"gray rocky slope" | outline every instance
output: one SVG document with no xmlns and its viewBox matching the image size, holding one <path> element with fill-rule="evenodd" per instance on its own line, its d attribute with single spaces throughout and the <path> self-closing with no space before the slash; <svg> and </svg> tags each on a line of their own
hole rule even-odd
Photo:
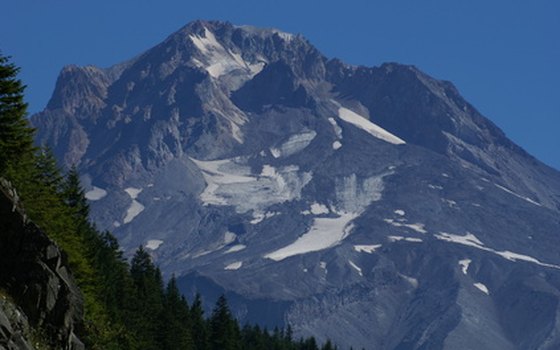
<svg viewBox="0 0 560 350">
<path fill-rule="evenodd" d="M 271 326 L 291 324 L 296 335 L 315 335 L 320 341 L 329 338 L 340 345 L 378 349 L 555 349 L 560 347 L 560 173 L 538 161 L 508 139 L 501 130 L 465 101 L 451 83 L 434 79 L 414 67 L 391 63 L 374 68 L 349 66 L 336 59 L 328 59 L 301 36 L 227 23 L 198 21 L 189 24 L 153 48 L 131 60 L 107 69 L 71 66 L 62 70 L 47 109 L 31 118 L 38 130 L 37 143 L 50 145 L 64 165 L 77 164 L 84 177 L 97 225 L 114 232 L 127 253 L 144 244 L 167 276 L 177 274 L 185 294 L 197 289 L 211 302 L 218 293 L 227 293 L 239 319 Z"/>
</svg>

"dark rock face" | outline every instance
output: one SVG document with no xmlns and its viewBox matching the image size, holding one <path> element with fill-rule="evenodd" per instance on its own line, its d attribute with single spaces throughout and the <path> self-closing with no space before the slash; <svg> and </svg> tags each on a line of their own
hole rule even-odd
<svg viewBox="0 0 560 350">
<path fill-rule="evenodd" d="M 83 345 L 73 332 L 80 327 L 82 318 L 82 297 L 69 271 L 64 257 L 56 245 L 27 218 L 20 207 L 16 192 L 6 180 L 0 178 L 0 271 L 0 289 L 8 293 L 11 299 L 2 298 L 0 310 L 0 343 L 8 349 L 33 349 L 28 338 L 30 327 L 43 330 L 50 342 L 60 349 L 84 349 Z"/>
<path fill-rule="evenodd" d="M 240 319 L 272 326 L 292 325 L 296 336 L 315 335 L 321 342 L 329 338 L 344 347 L 387 349 L 553 349 L 559 346 L 560 255 L 554 247 L 560 246 L 560 173 L 539 162 L 509 140 L 500 129 L 464 100 L 451 83 L 431 78 L 415 67 L 391 63 L 376 67 L 355 67 L 326 58 L 302 37 L 274 30 L 234 26 L 228 23 L 197 21 L 185 26 L 157 46 L 130 61 L 108 69 L 71 67 L 63 70 L 49 107 L 31 119 L 39 131 L 37 143 L 48 142 L 64 165 L 80 164 L 97 225 L 115 232 L 126 252 L 145 244 L 167 275 L 175 273 L 184 292 L 201 291 L 209 303 L 225 291 Z"/>
</svg>

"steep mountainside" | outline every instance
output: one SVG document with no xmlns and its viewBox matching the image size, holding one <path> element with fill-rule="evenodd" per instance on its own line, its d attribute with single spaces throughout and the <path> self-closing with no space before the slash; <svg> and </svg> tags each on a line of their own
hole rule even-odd
<svg viewBox="0 0 560 350">
<path fill-rule="evenodd" d="M 157 46 L 130 61 L 107 69 L 70 66 L 62 71 L 47 109 L 31 118 L 38 130 L 37 143 L 50 145 L 63 163 L 79 165 L 89 190 L 94 217 L 100 227 L 114 231 L 126 252 L 144 244 L 168 276 L 175 272 L 185 292 L 199 289 L 211 299 L 226 290 L 239 318 L 274 325 L 290 324 L 297 335 L 314 335 L 322 341 L 329 337 L 340 345 L 380 349 L 554 349 L 560 345 L 560 255 L 554 247 L 560 245 L 560 173 L 535 159 L 509 140 L 501 130 L 465 101 L 451 83 L 433 79 L 414 67 L 391 63 L 372 68 L 348 66 L 338 60 L 329 60 L 299 35 L 226 23 L 197 21 L 184 27 Z"/>
</svg>

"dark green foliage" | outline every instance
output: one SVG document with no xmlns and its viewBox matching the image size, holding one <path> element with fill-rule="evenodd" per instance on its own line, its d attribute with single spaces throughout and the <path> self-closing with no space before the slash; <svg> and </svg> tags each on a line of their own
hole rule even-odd
<svg viewBox="0 0 560 350">
<path fill-rule="evenodd" d="M 28 156 L 32 153 L 33 145 L 33 129 L 30 128 L 26 119 L 27 109 L 27 105 L 23 99 L 24 86 L 17 77 L 19 70 L 14 64 L 10 63 L 8 58 L 0 54 L 0 176 L 4 176 L 7 169 L 12 167 L 17 169 L 24 156 Z"/>
<path fill-rule="evenodd" d="M 240 339 L 239 328 L 237 323 L 232 316 L 228 306 L 227 301 L 224 295 L 219 297 L 210 319 L 210 332 L 211 350 L 235 350 L 240 349 Z"/>
</svg>

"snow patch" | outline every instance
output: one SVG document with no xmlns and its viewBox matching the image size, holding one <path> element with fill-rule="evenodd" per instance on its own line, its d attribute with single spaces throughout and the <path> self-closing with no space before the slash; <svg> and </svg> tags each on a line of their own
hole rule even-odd
<svg viewBox="0 0 560 350">
<path fill-rule="evenodd" d="M 480 283 L 474 283 L 473 285 L 478 289 L 484 293 L 488 295 L 489 295 L 489 291 L 487 287 L 484 284 Z"/>
<path fill-rule="evenodd" d="M 239 261 L 228 264 L 224 269 L 225 270 L 237 270 L 242 267 L 243 263 Z"/>
<path fill-rule="evenodd" d="M 354 245 L 354 250 L 358 252 L 368 253 L 371 254 L 373 253 L 382 246 L 382 244 L 378 244 L 376 245 Z"/>
<path fill-rule="evenodd" d="M 470 259 L 462 259 L 464 260 L 460 260 L 458 263 L 461 267 L 462 272 L 466 275 L 471 262 L 473 261 Z"/>
<path fill-rule="evenodd" d="M 533 257 L 509 251 L 500 251 L 487 247 L 477 238 L 472 233 L 468 233 L 464 236 L 457 235 L 441 232 L 438 234 L 433 235 L 438 239 L 445 241 L 464 245 L 476 248 L 485 251 L 493 253 L 506 259 L 514 262 L 519 261 L 523 261 L 536 264 L 542 266 L 551 268 L 560 269 L 560 266 L 548 263 L 544 263 Z"/>
<path fill-rule="evenodd" d="M 304 132 L 292 135 L 289 139 L 280 145 L 279 147 L 271 148 L 271 154 L 276 158 L 287 157 L 297 153 L 305 149 L 312 141 L 316 137 L 317 133 L 311 130 L 312 131 L 304 131 Z"/>
<path fill-rule="evenodd" d="M 87 200 L 94 201 L 100 200 L 106 196 L 107 195 L 107 191 L 101 188 L 94 186 L 93 185 L 93 189 L 85 193 L 85 197 Z"/>
<path fill-rule="evenodd" d="M 126 224 L 130 223 L 133 219 L 139 215 L 145 208 L 141 203 L 136 200 L 137 196 L 143 191 L 141 189 L 130 187 L 123 190 L 128 194 L 132 200 L 132 202 L 126 213 L 124 220 L 123 218 L 123 223 Z"/>
<path fill-rule="evenodd" d="M 163 240 L 159 240 L 155 239 L 153 240 L 148 240 L 145 246 L 148 249 L 153 250 L 157 250 L 164 241 Z"/>
<path fill-rule="evenodd" d="M 202 161 L 191 158 L 201 171 L 207 185 L 199 197 L 205 205 L 234 206 L 237 213 L 244 213 L 253 210 L 257 212 L 264 212 L 270 205 L 300 198 L 302 189 L 312 178 L 312 173 L 300 172 L 298 166 L 293 165 L 276 168 L 265 164 L 260 175 L 253 175 L 245 159 L 238 158 L 208 161 Z"/>
<path fill-rule="evenodd" d="M 350 176 L 342 178 L 337 178 L 335 181 L 335 191 L 338 202 L 339 209 L 348 212 L 360 212 L 372 202 L 380 200 L 382 196 L 382 192 L 384 188 L 383 179 L 387 174 L 383 174 L 379 176 L 375 176 L 361 180 L 354 174 L 350 175 Z"/>
<path fill-rule="evenodd" d="M 524 200 L 534 205 L 538 206 L 542 206 L 541 204 L 535 201 L 530 198 L 520 195 L 514 192 L 507 188 L 497 184 L 494 184 L 496 187 L 516 197 Z"/>
<path fill-rule="evenodd" d="M 230 244 L 230 243 L 234 242 L 237 237 L 238 236 L 234 233 L 227 231 L 224 234 L 224 239 L 223 244 L 226 245 Z"/>
<path fill-rule="evenodd" d="M 425 225 L 421 223 L 415 223 L 411 224 L 404 222 L 399 222 L 392 219 L 384 219 L 385 222 L 393 226 L 398 227 L 405 227 L 413 230 L 419 233 L 420 233 L 424 234 L 428 232 L 425 228 Z"/>
<path fill-rule="evenodd" d="M 329 120 L 329 121 L 332 126 L 337 138 L 340 139 L 342 139 L 342 130 L 334 118 L 331 117 L 327 119 Z"/>
<path fill-rule="evenodd" d="M 385 130 L 364 117 L 350 110 L 343 107 L 338 108 L 338 116 L 343 120 L 365 131 L 371 135 L 377 138 L 382 140 L 396 145 L 405 143 L 405 141 Z"/>
<path fill-rule="evenodd" d="M 328 214 L 330 211 L 325 204 L 313 203 L 310 208 L 310 212 L 315 215 Z"/>
<path fill-rule="evenodd" d="M 423 242 L 423 240 L 419 238 L 410 237 L 398 236 L 387 236 L 387 238 L 390 242 L 405 241 L 415 243 L 419 243 Z"/>
<path fill-rule="evenodd" d="M 332 148 L 335 150 L 337 150 L 341 148 L 342 147 L 342 143 L 338 141 L 334 141 L 332 145 Z"/>
<path fill-rule="evenodd" d="M 359 215 L 352 213 L 339 213 L 339 216 L 335 218 L 315 218 L 311 228 L 294 242 L 282 248 L 267 254 L 263 257 L 277 261 L 293 256 L 326 249 L 338 245 L 343 239 L 347 237 L 353 227 L 350 222 Z"/>
<path fill-rule="evenodd" d="M 242 244 L 238 244 L 231 247 L 223 253 L 225 253 L 226 254 L 240 251 L 246 249 L 246 246 Z"/>
<path fill-rule="evenodd" d="M 251 224 L 255 225 L 263 221 L 272 217 L 280 214 L 280 212 L 268 212 L 264 213 L 260 212 L 254 212 L 253 215 L 253 220 L 250 221 Z"/>
<path fill-rule="evenodd" d="M 357 271 L 360 276 L 363 276 L 362 269 L 355 264 L 355 263 L 350 260 L 348 260 L 348 262 L 352 268 L 353 268 Z"/>
<path fill-rule="evenodd" d="M 417 279 L 415 278 L 400 274 L 401 277 L 405 280 L 414 288 L 418 288 L 419 283 Z"/>
<path fill-rule="evenodd" d="M 253 63 L 245 61 L 238 53 L 235 53 L 221 45 L 212 32 L 205 28 L 204 31 L 204 36 L 192 35 L 188 36 L 199 51 L 201 55 L 200 59 L 193 59 L 192 62 L 197 66 L 205 70 L 214 78 L 218 78 L 231 72 L 238 70 L 244 71 L 250 78 L 259 73 L 264 67 L 265 63 L 261 62 Z"/>
<path fill-rule="evenodd" d="M 485 250 L 488 249 L 484 247 L 484 245 L 475 235 L 468 232 L 463 236 L 451 234 L 443 232 L 441 232 L 438 234 L 433 235 L 438 239 L 450 242 L 464 245 L 473 247 Z"/>
</svg>

